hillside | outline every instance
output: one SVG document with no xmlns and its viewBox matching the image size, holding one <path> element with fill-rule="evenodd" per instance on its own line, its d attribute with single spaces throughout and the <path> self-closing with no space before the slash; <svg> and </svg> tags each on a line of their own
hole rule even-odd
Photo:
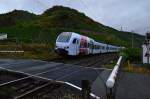
<svg viewBox="0 0 150 99">
<path fill-rule="evenodd" d="M 26 11 L 20 10 L 14 10 L 14 11 L 4 14 L 0 14 L 0 27 L 2 27 L 11 26 L 21 22 L 29 21 L 36 18 L 36 15 L 33 14 Z"/>
<path fill-rule="evenodd" d="M 132 34 L 129 32 L 125 32 L 116 30 L 110 27 L 104 25 L 93 20 L 88 17 L 83 13 L 79 12 L 78 11 L 67 7 L 59 6 L 55 6 L 51 8 L 46 10 L 43 14 L 39 15 L 37 15 L 30 13 L 26 11 L 19 11 L 15 10 L 11 12 L 5 14 L 1 14 L 0 17 L 0 32 L 3 32 L 8 34 L 9 38 L 18 38 L 19 41 L 26 42 L 45 42 L 49 43 L 54 46 L 54 43 L 57 36 L 60 32 L 65 31 L 71 31 L 78 32 L 78 33 L 86 35 L 95 39 L 99 41 L 107 42 L 108 43 L 118 45 L 129 47 L 131 46 L 131 40 Z M 134 34 L 134 46 L 137 47 L 141 46 L 141 45 L 143 41 L 144 37 L 137 34 Z"/>
</svg>

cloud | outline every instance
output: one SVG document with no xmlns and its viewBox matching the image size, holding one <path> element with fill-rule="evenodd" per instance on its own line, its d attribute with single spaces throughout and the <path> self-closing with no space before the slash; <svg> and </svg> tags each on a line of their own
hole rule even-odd
<svg viewBox="0 0 150 99">
<path fill-rule="evenodd" d="M 73 8 L 85 13 L 86 15 L 99 22 L 105 25 L 118 29 L 120 29 L 122 25 L 124 31 L 129 31 L 134 30 L 134 31 L 139 33 L 140 34 L 144 34 L 149 30 L 150 32 L 150 24 L 149 20 L 150 16 L 149 10 L 150 12 L 150 5 L 149 7 L 150 1 L 148 0 L 143 0 L 145 1 L 139 0 L 0 0 L 0 13 L 5 13 L 12 10 L 17 9 L 27 10 L 34 13 L 39 14 L 40 14 L 47 9 L 55 5 L 61 5 Z"/>
</svg>

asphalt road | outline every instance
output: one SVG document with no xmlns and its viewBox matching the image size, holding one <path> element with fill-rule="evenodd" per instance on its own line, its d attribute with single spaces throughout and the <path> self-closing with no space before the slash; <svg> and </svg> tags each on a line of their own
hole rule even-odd
<svg viewBox="0 0 150 99">
<path fill-rule="evenodd" d="M 120 77 L 122 77 L 119 82 L 117 89 L 116 95 L 116 99 L 150 99 L 150 75 L 145 75 L 134 73 L 125 73 Z"/>
</svg>

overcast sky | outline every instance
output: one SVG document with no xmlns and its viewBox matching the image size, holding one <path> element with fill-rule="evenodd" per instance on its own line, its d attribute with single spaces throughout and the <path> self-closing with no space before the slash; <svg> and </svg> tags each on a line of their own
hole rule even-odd
<svg viewBox="0 0 150 99">
<path fill-rule="evenodd" d="M 0 13 L 5 13 L 14 10 L 14 9 L 25 10 L 38 14 L 40 14 L 47 9 L 50 8 L 55 5 L 61 5 L 73 8 L 85 13 L 86 15 L 90 17 L 94 20 L 99 22 L 103 24 L 117 29 L 120 30 L 122 25 L 123 30 L 126 31 L 130 31 L 132 30 L 139 33 L 140 34 L 144 35 L 146 33 L 144 32 L 150 31 L 150 0 L 0 0 Z"/>
</svg>

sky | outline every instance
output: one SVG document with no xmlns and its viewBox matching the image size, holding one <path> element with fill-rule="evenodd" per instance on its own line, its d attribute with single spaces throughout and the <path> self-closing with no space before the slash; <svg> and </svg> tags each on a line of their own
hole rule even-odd
<svg viewBox="0 0 150 99">
<path fill-rule="evenodd" d="M 150 31 L 150 12 L 149 14 L 150 8 L 150 0 L 0 0 L 0 13 L 6 13 L 11 11 L 15 9 L 20 10 L 24 10 L 37 14 L 41 14 L 47 9 L 52 7 L 56 5 L 62 5 L 64 6 L 73 8 L 79 11 L 84 13 L 89 17 L 98 22 L 103 24 L 114 28 L 118 30 L 121 30 L 121 26 L 123 31 L 133 31 L 139 34 L 144 35 L 145 35 L 146 32 Z"/>
</svg>

